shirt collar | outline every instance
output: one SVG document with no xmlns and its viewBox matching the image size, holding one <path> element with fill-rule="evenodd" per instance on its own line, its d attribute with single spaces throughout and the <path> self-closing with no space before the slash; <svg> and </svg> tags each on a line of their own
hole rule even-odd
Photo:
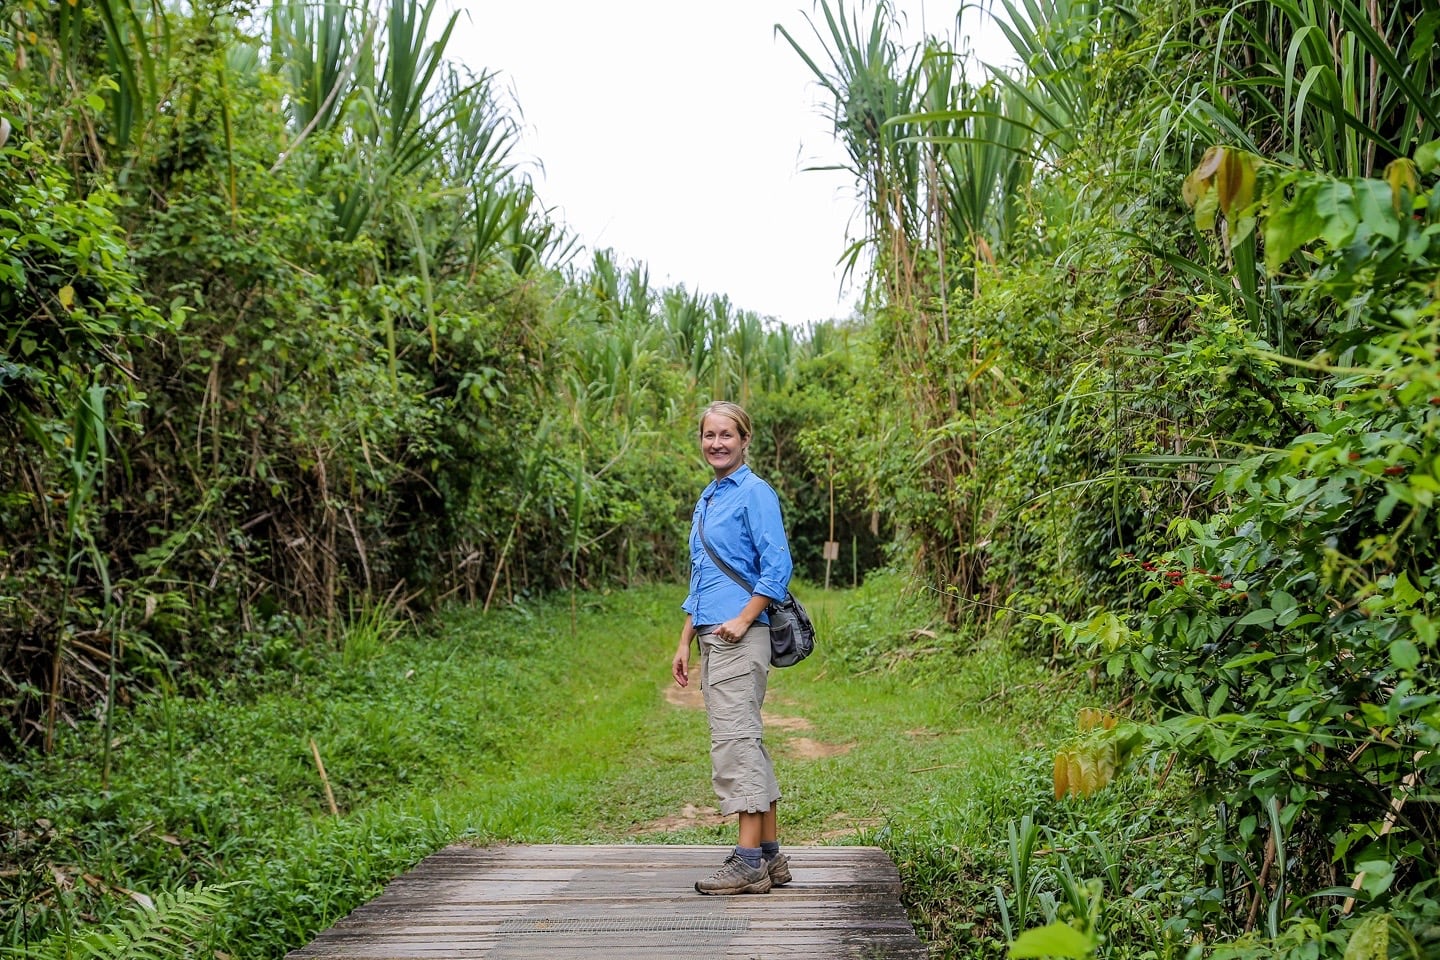
<svg viewBox="0 0 1440 960">
<path fill-rule="evenodd" d="M 703 496 L 708 497 L 714 495 L 722 485 L 727 484 L 738 486 L 742 480 L 752 472 L 747 464 L 743 464 L 724 478 L 713 480 L 706 486 Z"/>
</svg>

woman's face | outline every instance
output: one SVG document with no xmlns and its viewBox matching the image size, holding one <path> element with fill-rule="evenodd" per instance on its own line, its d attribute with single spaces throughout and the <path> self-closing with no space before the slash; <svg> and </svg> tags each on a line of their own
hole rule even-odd
<svg viewBox="0 0 1440 960">
<path fill-rule="evenodd" d="M 743 464 L 748 438 L 742 439 L 738 426 L 732 418 L 718 414 L 709 414 L 703 420 L 700 435 L 700 446 L 702 454 L 715 473 L 717 478 L 723 478 L 736 470 Z"/>
</svg>

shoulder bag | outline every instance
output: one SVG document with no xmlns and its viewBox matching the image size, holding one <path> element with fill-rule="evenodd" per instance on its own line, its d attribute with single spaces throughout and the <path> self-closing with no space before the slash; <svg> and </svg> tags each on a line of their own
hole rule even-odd
<svg viewBox="0 0 1440 960">
<path fill-rule="evenodd" d="M 810 617 L 798 599 L 788 591 L 782 600 L 772 600 L 766 608 L 771 644 L 771 666 L 786 667 L 796 664 L 810 655 L 814 650 L 815 632 Z M 713 562 L 735 582 L 753 594 L 755 589 L 743 579 L 713 550 L 704 534 L 704 521 L 702 513 L 698 529 L 702 545 Z"/>
</svg>

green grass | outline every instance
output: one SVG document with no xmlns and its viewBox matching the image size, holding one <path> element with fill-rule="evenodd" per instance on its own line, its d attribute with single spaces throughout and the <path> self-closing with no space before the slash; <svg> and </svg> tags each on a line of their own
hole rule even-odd
<svg viewBox="0 0 1440 960">
<path fill-rule="evenodd" d="M 422 857 L 451 842 L 734 842 L 733 824 L 654 826 L 690 807 L 713 807 L 703 711 L 667 702 L 668 668 L 680 624 L 678 588 L 652 588 L 583 598 L 573 634 L 568 600 L 488 614 L 454 609 L 422 636 L 396 635 L 368 618 L 360 621 L 367 637 L 330 655 L 288 658 L 289 666 L 203 697 L 149 696 L 117 721 L 109 788 L 100 788 L 98 727 L 74 729 L 50 758 L 31 757 L 6 769 L 0 801 L 15 834 L 6 855 L 0 945 L 23 947 L 41 932 L 80 928 L 82 916 L 108 922 L 131 907 L 126 891 L 156 892 L 233 881 L 213 942 L 236 960 L 283 956 L 372 896 Z M 955 638 L 915 632 L 933 626 L 924 604 L 900 599 L 900 581 L 880 577 L 859 591 L 804 593 L 822 631 L 818 654 L 798 667 L 773 673 L 767 712 L 807 727 L 769 730 L 782 788 L 783 842 L 881 843 L 895 855 L 907 880 L 910 906 L 919 925 L 942 949 L 958 948 L 973 926 L 995 943 L 990 887 L 1003 872 L 1007 822 L 1055 802 L 1049 798 L 1047 746 L 1069 733 L 1078 701 L 1066 682 L 998 643 L 964 650 Z M 333 818 L 309 747 L 315 740 L 341 812 Z M 798 737 L 841 751 L 815 760 L 798 755 Z"/>
</svg>

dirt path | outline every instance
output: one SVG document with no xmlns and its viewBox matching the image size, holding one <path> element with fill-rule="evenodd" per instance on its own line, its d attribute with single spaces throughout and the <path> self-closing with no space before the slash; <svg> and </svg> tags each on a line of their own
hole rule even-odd
<svg viewBox="0 0 1440 960">
<path fill-rule="evenodd" d="M 781 714 L 766 710 L 762 714 L 767 746 L 789 760 L 803 762 L 843 755 L 853 749 L 854 743 L 828 743 L 803 735 L 812 729 L 812 723 L 804 717 Z M 732 822 L 733 818 L 721 815 L 716 807 L 687 802 L 675 814 L 641 824 L 631 832 L 636 835 L 669 832 L 690 827 L 720 825 Z M 682 688 L 672 682 L 665 685 L 664 700 L 674 709 L 704 711 L 703 695 L 698 683 Z M 841 837 L 876 823 L 870 820 L 858 820 L 838 812 L 830 818 L 835 825 L 821 836 L 827 839 Z"/>
</svg>

